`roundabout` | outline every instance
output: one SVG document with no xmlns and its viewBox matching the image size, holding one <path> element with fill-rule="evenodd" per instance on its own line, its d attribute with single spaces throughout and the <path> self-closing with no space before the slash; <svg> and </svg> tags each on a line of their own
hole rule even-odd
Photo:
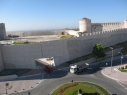
<svg viewBox="0 0 127 95">
<path fill-rule="evenodd" d="M 88 82 L 71 82 L 73 83 L 68 83 L 64 84 L 56 89 L 51 95 L 78 95 L 80 93 L 82 95 L 110 95 L 105 89 L 98 85 Z"/>
</svg>

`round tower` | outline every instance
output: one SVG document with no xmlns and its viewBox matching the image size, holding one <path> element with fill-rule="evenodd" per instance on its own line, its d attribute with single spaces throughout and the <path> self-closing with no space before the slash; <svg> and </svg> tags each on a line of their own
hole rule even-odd
<svg viewBox="0 0 127 95">
<path fill-rule="evenodd" d="M 90 33 L 91 31 L 91 20 L 87 18 L 82 18 L 79 22 L 79 31 L 81 32 L 85 32 Z"/>
<path fill-rule="evenodd" d="M 127 20 L 124 20 L 124 28 L 127 28 Z"/>
<path fill-rule="evenodd" d="M 6 33 L 5 24 L 4 23 L 0 23 L 0 40 L 2 40 L 6 39 Z"/>
</svg>

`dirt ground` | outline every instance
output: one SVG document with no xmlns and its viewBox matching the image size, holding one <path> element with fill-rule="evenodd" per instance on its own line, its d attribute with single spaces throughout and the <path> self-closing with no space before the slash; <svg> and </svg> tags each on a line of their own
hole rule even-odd
<svg viewBox="0 0 127 95">
<path fill-rule="evenodd" d="M 57 35 L 44 35 L 42 36 L 31 36 L 23 37 L 11 38 L 11 41 L 24 41 L 35 42 L 39 42 L 48 41 L 57 40 L 61 38 Z"/>
</svg>

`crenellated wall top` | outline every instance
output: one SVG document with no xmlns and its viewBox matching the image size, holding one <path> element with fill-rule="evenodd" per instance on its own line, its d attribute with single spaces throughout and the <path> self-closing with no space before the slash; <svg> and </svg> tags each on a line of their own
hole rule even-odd
<svg viewBox="0 0 127 95">
<path fill-rule="evenodd" d="M 89 36 L 102 34 L 108 33 L 112 33 L 112 32 L 116 33 L 116 32 L 120 33 L 120 31 L 123 32 L 121 31 L 126 32 L 127 32 L 127 28 L 119 28 L 121 29 L 117 29 L 106 31 L 101 31 L 90 33 L 86 33 L 81 36 Z"/>
<path fill-rule="evenodd" d="M 110 22 L 108 23 L 92 23 L 92 26 L 97 25 L 121 25 L 125 23 L 121 22 Z"/>
</svg>

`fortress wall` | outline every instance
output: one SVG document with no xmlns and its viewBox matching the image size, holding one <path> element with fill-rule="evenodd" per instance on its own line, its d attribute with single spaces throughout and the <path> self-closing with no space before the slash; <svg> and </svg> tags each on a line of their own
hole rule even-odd
<svg viewBox="0 0 127 95">
<path fill-rule="evenodd" d="M 36 67 L 35 63 L 35 59 L 40 58 L 42 57 L 41 52 L 41 44 L 31 44 L 29 45 L 22 45 L 6 46 L 2 46 L 3 54 L 3 60 L 5 65 L 5 69 L 24 68 L 34 68 Z"/>
<path fill-rule="evenodd" d="M 55 41 L 50 41 L 44 42 L 41 44 L 34 44 L 22 45 L 6 46 L 2 46 L 3 50 L 4 61 L 6 69 L 19 68 L 31 68 L 35 69 L 37 68 L 35 63 L 35 59 L 51 57 L 55 57 L 54 58 L 56 65 L 58 65 L 58 63 L 62 63 L 68 60 L 69 60 L 69 56 L 67 51 L 67 47 L 66 40 L 59 40 Z M 42 50 L 42 54 L 41 52 Z"/>
<path fill-rule="evenodd" d="M 104 47 L 107 47 L 115 44 L 118 43 L 125 41 L 127 41 L 127 30 L 123 30 L 123 32 L 122 30 L 120 34 L 120 30 L 118 34 L 112 33 L 111 34 L 109 33 L 94 35 L 93 37 L 93 35 L 86 37 L 82 37 L 76 40 L 69 40 L 68 43 L 68 51 L 70 56 L 71 54 L 70 59 L 71 59 L 79 57 L 83 55 L 91 53 L 93 46 L 97 43 L 102 43 Z"/>
<path fill-rule="evenodd" d="M 35 59 L 42 58 L 50 57 L 54 57 L 55 63 L 57 65 L 61 64 L 68 61 L 84 55 L 91 53 L 93 46 L 97 43 L 101 43 L 106 47 L 119 43 L 125 41 L 127 41 L 127 30 L 125 29 L 120 29 L 122 30 L 108 31 L 104 33 L 102 32 L 94 34 L 96 35 L 91 35 L 94 33 L 88 33 L 87 37 L 86 35 L 81 37 L 68 39 L 62 40 L 50 41 L 42 42 L 42 47 L 41 44 L 35 44 L 21 45 L 3 46 L 2 45 L 3 58 L 4 64 L 5 62 L 5 67 L 9 69 L 10 68 L 36 68 L 35 61 Z M 42 54 L 41 51 L 41 46 L 42 48 Z"/>
<path fill-rule="evenodd" d="M 117 29 L 108 31 L 104 31 L 98 32 L 100 31 L 91 33 L 86 33 L 82 35 L 80 35 L 81 39 L 82 37 L 86 39 L 93 38 L 99 38 L 97 37 L 101 38 L 106 37 L 113 34 L 117 34 L 126 33 L 127 31 L 127 29 L 125 28 L 121 28 L 123 29 Z"/>
<path fill-rule="evenodd" d="M 1 45 L 0 48 L 0 70 L 1 72 L 4 68 L 2 57 L 1 49 Z"/>
<path fill-rule="evenodd" d="M 124 23 L 117 22 L 119 23 L 92 23 L 92 32 L 103 31 L 107 31 L 117 29 L 124 28 Z"/>
<path fill-rule="evenodd" d="M 67 41 L 69 40 L 57 40 L 55 41 L 50 41 L 44 42 L 42 43 L 42 47 L 43 57 L 45 58 L 50 57 L 54 57 L 55 64 L 56 66 L 60 64 L 58 63 L 63 63 L 67 61 L 68 59 L 69 61 L 69 56 L 67 48 Z"/>
</svg>

